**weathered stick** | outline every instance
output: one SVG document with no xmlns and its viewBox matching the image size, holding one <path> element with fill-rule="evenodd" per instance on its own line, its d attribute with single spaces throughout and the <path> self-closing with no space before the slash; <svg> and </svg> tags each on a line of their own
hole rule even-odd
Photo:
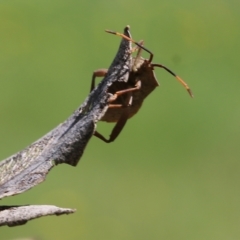
<svg viewBox="0 0 240 240">
<path fill-rule="evenodd" d="M 40 139 L 29 146 L 25 149 L 6 159 L 0 162 L 0 199 L 9 196 L 21 193 L 35 186 L 43 181 L 50 170 L 57 164 L 64 163 L 74 166 L 76 166 L 83 153 L 86 146 L 95 131 L 97 121 L 101 119 L 109 107 L 109 103 L 116 99 L 118 97 L 113 94 L 108 93 L 109 88 L 115 81 L 127 81 L 129 72 L 131 60 L 131 42 L 125 39 L 122 39 L 118 52 L 105 77 L 100 83 L 89 95 L 81 106 L 64 122 Z M 124 30 L 125 36 L 130 36 L 129 28 L 128 25 Z"/>
<path fill-rule="evenodd" d="M 4 226 L 6 225 L 10 227 L 26 224 L 28 222 L 27 221 L 31 220 L 45 216 L 52 215 L 56 215 L 58 216 L 64 214 L 70 214 L 75 212 L 77 210 L 73 209 L 65 208 L 61 208 L 51 205 L 31 205 L 29 206 L 1 206 L 0 209 L 0 226 Z"/>
</svg>

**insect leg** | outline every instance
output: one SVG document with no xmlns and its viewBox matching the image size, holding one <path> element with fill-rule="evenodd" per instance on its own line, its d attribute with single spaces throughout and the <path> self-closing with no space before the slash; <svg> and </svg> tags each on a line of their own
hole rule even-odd
<svg viewBox="0 0 240 240">
<path fill-rule="evenodd" d="M 141 87 L 141 81 L 137 81 L 136 85 L 134 86 L 136 87 L 126 89 L 119 91 L 115 92 L 115 94 L 110 97 L 109 102 L 112 102 L 116 100 L 118 96 L 120 96 L 127 93 L 139 90 Z"/>
<path fill-rule="evenodd" d="M 128 108 L 125 108 L 120 118 L 113 128 L 111 133 L 109 139 L 106 139 L 103 135 L 96 131 L 95 131 L 94 135 L 100 139 L 107 143 L 113 142 L 118 136 L 124 127 L 128 119 L 129 115 Z"/>
<path fill-rule="evenodd" d="M 125 108 L 122 113 L 120 117 L 111 132 L 109 139 L 106 139 L 103 135 L 96 131 L 95 131 L 94 135 L 103 141 L 107 143 L 113 142 L 118 136 L 121 132 L 125 125 L 129 117 L 129 107 L 131 107 L 132 101 L 132 96 L 130 96 L 128 100 L 127 106 L 120 104 L 109 104 L 109 108 Z M 126 90 L 117 91 L 113 96 L 115 97 L 111 98 L 111 102 L 115 101 L 116 100 L 118 96 L 138 90 L 141 88 L 141 81 L 138 81 L 135 86 L 134 88 L 124 89 Z"/>
<path fill-rule="evenodd" d="M 90 93 L 95 87 L 95 78 L 98 77 L 104 77 L 106 74 L 108 70 L 109 69 L 99 69 L 94 71 L 92 77 L 91 86 Z"/>
<path fill-rule="evenodd" d="M 121 132 L 125 125 L 129 117 L 129 109 L 127 106 L 123 111 L 118 121 L 115 125 L 111 132 L 109 139 L 106 139 L 103 135 L 96 131 L 95 131 L 94 135 L 100 139 L 107 143 L 113 142 L 118 136 Z M 132 97 L 130 97 L 128 102 L 128 106 L 130 106 L 132 102 Z M 114 106 L 113 104 L 112 107 Z M 117 107 L 119 107 L 118 105 Z M 123 105 L 122 107 L 124 107 Z"/>
</svg>

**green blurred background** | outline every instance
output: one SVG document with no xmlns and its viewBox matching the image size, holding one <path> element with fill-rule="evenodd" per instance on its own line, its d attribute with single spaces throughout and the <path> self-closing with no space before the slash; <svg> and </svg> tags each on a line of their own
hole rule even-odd
<svg viewBox="0 0 240 240">
<path fill-rule="evenodd" d="M 166 65 L 184 79 L 193 90 L 195 98 L 191 99 L 181 85 L 168 73 L 160 69 L 156 69 L 156 74 L 161 86 L 150 95 L 139 113 L 129 121 L 118 139 L 113 144 L 106 144 L 93 137 L 87 147 L 84 155 L 76 168 L 65 165 L 60 165 L 51 171 L 45 182 L 23 194 L 3 199 L 0 205 L 21 204 L 52 204 L 63 207 L 77 208 L 77 212 L 72 215 L 59 217 L 48 217 L 32 221 L 23 226 L 14 228 L 2 227 L 0 234 L 0 238 L 8 240 L 20 237 L 35 237 L 40 240 L 64 239 L 105 240 L 126 239 L 203 240 L 240 239 L 240 146 L 239 71 L 240 1 L 210 0 L 196 1 L 184 0 L 180 1 L 152 0 L 142 2 L 134 0 L 109 1 L 43 0 L 30 1 L 26 0 L 0 1 L 0 114 L 0 160 L 5 158 L 22 149 L 42 136 L 68 117 L 85 100 L 90 88 L 90 81 L 93 70 L 109 66 L 118 49 L 120 38 L 103 32 L 105 28 L 120 31 L 129 23 L 134 40 L 145 39 L 145 46 L 155 53 L 154 62 Z M 100 123 L 97 129 L 107 136 L 112 128 L 112 124 Z"/>
</svg>

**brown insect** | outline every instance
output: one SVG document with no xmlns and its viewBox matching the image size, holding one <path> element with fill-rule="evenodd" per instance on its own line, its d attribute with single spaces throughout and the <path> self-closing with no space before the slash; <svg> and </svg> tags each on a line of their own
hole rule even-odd
<svg viewBox="0 0 240 240">
<path fill-rule="evenodd" d="M 120 36 L 136 44 L 137 54 L 132 60 L 131 68 L 127 82 L 119 81 L 114 82 L 108 90 L 110 94 L 114 94 L 118 93 L 117 99 L 109 105 L 109 107 L 107 111 L 100 121 L 112 122 L 116 122 L 116 123 L 110 135 L 109 139 L 107 139 L 101 134 L 96 131 L 94 135 L 102 140 L 107 143 L 113 142 L 118 136 L 127 122 L 127 120 L 137 113 L 141 107 L 144 100 L 155 88 L 159 85 L 154 72 L 154 67 L 159 67 L 164 69 L 174 76 L 185 88 L 187 90 L 191 97 L 194 97 L 190 89 L 186 83 L 178 76 L 169 69 L 161 64 L 156 64 L 152 63 L 153 58 L 154 54 L 144 47 L 143 46 L 143 41 L 138 43 L 124 35 L 120 33 L 106 30 L 108 32 Z M 91 90 L 93 90 L 95 86 L 95 78 L 105 76 L 108 70 L 106 69 L 101 69 L 94 71 L 92 77 Z M 150 55 L 149 59 L 145 59 L 141 57 L 141 53 L 142 49 L 148 52 Z"/>
</svg>

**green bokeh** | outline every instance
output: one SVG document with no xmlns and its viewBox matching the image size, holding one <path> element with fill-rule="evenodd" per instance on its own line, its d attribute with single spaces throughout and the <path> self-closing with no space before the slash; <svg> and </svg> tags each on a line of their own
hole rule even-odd
<svg viewBox="0 0 240 240">
<path fill-rule="evenodd" d="M 68 117 L 83 101 L 89 92 L 92 70 L 109 66 L 119 45 L 120 38 L 104 33 L 105 28 L 121 31 L 125 25 L 130 24 L 133 37 L 137 40 L 144 39 L 146 47 L 155 53 L 154 62 L 164 64 L 182 77 L 192 88 L 195 98 L 191 99 L 180 85 L 167 72 L 156 68 L 156 75 L 161 84 L 149 97 L 139 113 L 129 121 L 118 139 L 113 144 L 106 144 L 93 137 L 76 169 L 62 164 L 51 171 L 45 182 L 23 194 L 1 200 L 1 205 L 20 204 L 52 204 L 63 207 L 77 208 L 77 212 L 70 216 L 48 217 L 33 221 L 23 226 L 14 228 L 2 227 L 0 234 L 0 238 L 8 240 L 22 237 L 36 237 L 41 240 L 63 239 L 106 240 L 124 239 L 205 240 L 240 239 L 240 158 L 239 138 L 240 140 L 239 75 L 240 2 L 232 0 L 176 1 L 157 1 L 151 0 L 143 2 L 131 0 L 125 1 L 61 1 L 43 1 L 12 0 L 0 2 L 0 77 L 1 81 L 0 100 L 0 160 L 5 158 L 29 145 Z M 107 135 L 111 130 L 112 124 L 100 123 L 97 129 Z"/>
</svg>

